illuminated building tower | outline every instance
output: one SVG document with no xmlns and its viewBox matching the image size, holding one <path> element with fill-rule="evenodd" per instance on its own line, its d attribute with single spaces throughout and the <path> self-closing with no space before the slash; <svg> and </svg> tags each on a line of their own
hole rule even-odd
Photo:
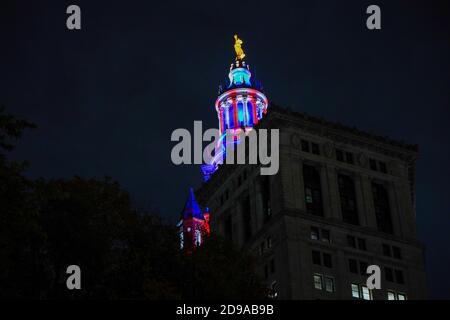
<svg viewBox="0 0 450 320">
<path fill-rule="evenodd" d="M 180 244 L 182 249 L 189 253 L 193 251 L 196 247 L 201 245 L 205 237 L 210 234 L 209 219 L 209 212 L 208 208 L 203 212 L 197 202 L 192 188 L 190 188 L 188 198 L 183 209 L 178 227 L 180 228 Z"/>
<path fill-rule="evenodd" d="M 224 90 L 222 85 L 219 88 L 219 95 L 215 103 L 215 108 L 217 112 L 221 137 L 218 150 L 215 155 L 210 164 L 203 165 L 202 170 L 205 181 L 209 180 L 210 176 L 216 171 L 219 164 L 225 156 L 226 146 L 225 144 L 227 131 L 236 136 L 242 129 L 246 132 L 259 122 L 263 116 L 267 112 L 268 100 L 262 91 L 260 83 L 253 79 L 249 66 L 244 59 L 245 55 L 241 46 L 243 42 L 235 34 L 235 45 L 236 57 L 235 62 L 231 64 L 229 74 L 229 83 Z M 239 141 L 234 142 L 239 144 Z"/>
</svg>

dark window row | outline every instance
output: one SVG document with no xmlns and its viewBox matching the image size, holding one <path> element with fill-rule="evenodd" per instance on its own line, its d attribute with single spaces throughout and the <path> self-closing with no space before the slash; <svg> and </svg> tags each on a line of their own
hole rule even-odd
<svg viewBox="0 0 450 320">
<path fill-rule="evenodd" d="M 354 164 L 354 157 L 353 153 L 344 151 L 339 149 L 336 149 L 336 160 L 340 161 L 341 162 L 345 162 L 349 164 Z"/>
<path fill-rule="evenodd" d="M 320 149 L 318 144 L 313 142 L 308 141 L 303 139 L 301 139 L 301 148 L 303 152 L 307 152 L 312 153 L 318 155 L 320 155 Z"/>
<path fill-rule="evenodd" d="M 382 244 L 382 249 L 384 257 L 385 256 L 392 257 L 396 259 L 402 259 L 401 250 L 400 248 L 395 246 L 391 246 L 387 244 Z"/>
<path fill-rule="evenodd" d="M 321 229 L 317 227 L 312 226 L 311 229 L 310 238 L 313 240 L 321 240 L 324 242 L 326 242 L 331 243 L 331 239 L 330 232 L 328 229 Z"/>
<path fill-rule="evenodd" d="M 367 267 L 368 267 L 368 263 L 364 261 L 359 261 L 355 259 L 350 259 L 348 260 L 349 266 L 349 272 L 355 274 L 357 274 L 366 275 Z"/>
<path fill-rule="evenodd" d="M 383 173 L 387 173 L 387 168 L 386 163 L 382 161 L 378 161 L 374 159 L 370 158 L 369 161 L 370 169 L 374 171 L 379 171 Z"/>
<path fill-rule="evenodd" d="M 393 282 L 395 282 L 399 284 L 404 284 L 405 282 L 403 275 L 403 271 L 402 270 L 394 269 L 387 267 L 384 268 L 385 273 L 385 277 L 386 281 Z"/>
<path fill-rule="evenodd" d="M 366 240 L 362 238 L 358 238 L 350 235 L 347 235 L 347 243 L 349 247 L 350 247 L 364 251 L 367 251 L 366 242 Z"/>
<path fill-rule="evenodd" d="M 322 192 L 321 187 L 321 182 L 319 170 L 315 166 L 303 164 L 303 174 L 305 197 L 306 209 L 309 214 L 323 216 Z M 340 198 L 342 217 L 344 222 L 355 225 L 359 225 L 359 219 L 354 179 L 350 176 L 342 174 L 338 174 L 338 183 Z M 387 233 L 393 233 L 393 227 L 392 223 L 389 199 L 387 190 L 385 186 L 379 183 L 372 183 L 372 192 L 378 230 Z"/>
<path fill-rule="evenodd" d="M 328 268 L 332 268 L 332 257 L 331 255 L 327 253 L 321 252 L 314 250 L 312 250 L 312 260 L 313 264 L 318 265 L 324 266 Z"/>
</svg>

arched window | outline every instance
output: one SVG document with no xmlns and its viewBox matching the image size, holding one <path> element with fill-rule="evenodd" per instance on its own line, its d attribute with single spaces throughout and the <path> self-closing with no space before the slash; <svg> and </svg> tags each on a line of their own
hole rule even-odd
<svg viewBox="0 0 450 320">
<path fill-rule="evenodd" d="M 247 125 L 249 126 L 253 126 L 253 106 L 251 101 L 247 101 L 246 109 L 247 119 Z"/>
<path fill-rule="evenodd" d="M 393 228 L 390 209 L 389 200 L 388 194 L 386 188 L 382 184 L 376 183 L 372 183 L 372 191 L 374 203 L 375 213 L 376 214 L 377 226 L 380 231 L 392 234 L 393 232 Z"/>
<path fill-rule="evenodd" d="M 306 208 L 308 213 L 316 215 L 323 216 L 322 194 L 321 189 L 320 175 L 318 171 L 315 167 L 308 165 L 303 165 L 303 174 L 304 182 L 305 196 Z"/>
<path fill-rule="evenodd" d="M 352 178 L 346 175 L 339 174 L 338 177 L 338 182 L 340 195 L 341 209 L 343 221 L 351 224 L 358 225 L 359 223 L 355 190 L 354 182 Z"/>
<path fill-rule="evenodd" d="M 238 101 L 237 105 L 238 115 L 238 121 L 239 127 L 243 126 L 244 124 L 244 106 L 242 101 Z"/>
</svg>

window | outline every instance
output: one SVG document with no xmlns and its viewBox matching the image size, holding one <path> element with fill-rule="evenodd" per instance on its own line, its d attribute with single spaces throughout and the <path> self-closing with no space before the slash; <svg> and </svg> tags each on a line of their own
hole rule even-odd
<svg viewBox="0 0 450 320">
<path fill-rule="evenodd" d="M 347 243 L 349 247 L 356 248 L 356 242 L 355 237 L 348 235 L 347 238 Z"/>
<path fill-rule="evenodd" d="M 355 284 L 351 284 L 352 296 L 354 298 L 358 298 L 359 300 L 360 296 L 359 285 Z"/>
<path fill-rule="evenodd" d="M 337 160 L 342 162 L 344 161 L 344 157 L 343 152 L 342 150 L 336 149 L 336 158 Z"/>
<path fill-rule="evenodd" d="M 304 183 L 307 213 L 322 216 L 323 214 L 322 200 L 321 187 L 320 176 L 318 171 L 314 166 L 304 165 L 303 168 Z"/>
<path fill-rule="evenodd" d="M 391 257 L 391 248 L 390 246 L 386 244 L 382 244 L 383 254 L 385 256 Z"/>
<path fill-rule="evenodd" d="M 365 251 L 367 250 L 366 247 L 366 243 L 365 239 L 359 238 L 358 239 L 358 248 L 361 250 Z"/>
<path fill-rule="evenodd" d="M 402 293 L 396 293 L 395 291 L 389 290 L 387 294 L 387 299 L 390 300 L 407 300 L 406 294 Z"/>
<path fill-rule="evenodd" d="M 313 250 L 312 253 L 312 258 L 313 264 L 320 265 L 321 265 L 321 257 L 320 252 L 316 251 Z"/>
<path fill-rule="evenodd" d="M 406 295 L 402 293 L 398 293 L 397 296 L 397 300 L 407 300 L 407 299 Z"/>
<path fill-rule="evenodd" d="M 351 284 L 352 296 L 354 298 L 368 300 L 372 300 L 372 293 L 365 285 Z"/>
<path fill-rule="evenodd" d="M 265 265 L 264 270 L 264 276 L 266 280 L 267 280 L 269 276 L 268 267 L 269 266 Z"/>
<path fill-rule="evenodd" d="M 274 259 L 271 259 L 270 262 L 270 271 L 272 274 L 275 273 L 275 263 Z"/>
<path fill-rule="evenodd" d="M 402 259 L 401 255 L 401 251 L 399 247 L 393 246 L 392 247 L 393 257 L 397 259 Z"/>
<path fill-rule="evenodd" d="M 395 270 L 395 278 L 397 283 L 400 284 L 404 284 L 403 272 L 400 270 Z"/>
<path fill-rule="evenodd" d="M 312 146 L 311 150 L 313 154 L 320 155 L 319 145 L 315 143 L 311 143 L 311 148 Z"/>
<path fill-rule="evenodd" d="M 348 260 L 349 264 L 349 271 L 352 273 L 358 274 L 356 273 L 358 273 L 358 269 L 357 262 L 355 259 L 350 259 Z"/>
<path fill-rule="evenodd" d="M 380 172 L 385 173 L 387 173 L 386 163 L 385 162 L 381 162 L 381 161 L 377 164 L 379 164 L 379 168 Z"/>
<path fill-rule="evenodd" d="M 393 270 L 390 268 L 385 267 L 384 270 L 385 268 L 385 279 L 390 282 L 394 282 L 394 279 Z"/>
<path fill-rule="evenodd" d="M 362 285 L 364 286 L 361 286 L 362 292 L 362 298 L 365 300 L 372 300 L 372 295 L 371 290 L 369 290 L 366 286 Z"/>
<path fill-rule="evenodd" d="M 373 159 L 369 159 L 370 169 L 376 171 L 377 171 L 377 162 Z"/>
<path fill-rule="evenodd" d="M 326 242 L 331 243 L 330 232 L 329 230 L 323 229 L 321 230 L 322 234 L 322 241 Z"/>
<path fill-rule="evenodd" d="M 325 288 L 326 292 L 330 292 L 331 293 L 335 292 L 335 287 L 334 278 L 325 276 L 324 279 L 325 284 Z"/>
<path fill-rule="evenodd" d="M 359 262 L 360 266 L 360 273 L 361 275 L 365 275 L 368 273 L 366 273 L 368 265 L 368 263 L 361 261 Z"/>
<path fill-rule="evenodd" d="M 324 253 L 323 254 L 323 262 L 324 266 L 328 268 L 332 268 L 332 258 L 330 254 Z"/>
<path fill-rule="evenodd" d="M 265 242 L 262 242 L 260 246 L 260 255 L 264 255 L 263 254 L 265 250 Z"/>
<path fill-rule="evenodd" d="M 348 176 L 339 174 L 338 177 L 338 182 L 340 195 L 342 216 L 344 222 L 356 225 L 360 224 L 359 223 L 358 213 L 357 210 L 356 199 L 354 183 L 352 178 Z"/>
<path fill-rule="evenodd" d="M 307 152 L 309 152 L 309 142 L 305 140 L 301 140 L 301 145 L 302 151 Z"/>
<path fill-rule="evenodd" d="M 388 194 L 386 189 L 382 184 L 372 183 L 372 190 L 376 217 L 378 229 L 383 232 L 393 234 L 393 227 L 391 217 L 389 202 Z"/>
<path fill-rule="evenodd" d="M 322 275 L 318 274 L 314 274 L 313 277 L 314 281 L 314 285 L 315 289 L 322 290 L 323 286 L 322 281 Z"/>
<path fill-rule="evenodd" d="M 388 300 L 396 300 L 396 296 L 395 292 L 389 291 L 388 292 Z"/>
<path fill-rule="evenodd" d="M 347 163 L 352 164 L 354 164 L 354 158 L 352 153 L 348 152 L 346 152 L 346 159 Z"/>
<path fill-rule="evenodd" d="M 313 240 L 319 240 L 319 229 L 316 227 L 311 227 L 311 233 L 310 238 Z"/>
</svg>

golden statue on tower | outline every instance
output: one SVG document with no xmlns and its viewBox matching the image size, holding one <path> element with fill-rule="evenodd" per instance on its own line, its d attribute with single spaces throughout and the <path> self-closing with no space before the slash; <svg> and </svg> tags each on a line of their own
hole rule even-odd
<svg viewBox="0 0 450 320">
<path fill-rule="evenodd" d="M 245 54 L 242 48 L 243 41 L 241 39 L 240 40 L 236 34 L 234 36 L 235 42 L 234 47 L 236 54 L 236 60 L 243 60 L 245 56 Z"/>
</svg>

